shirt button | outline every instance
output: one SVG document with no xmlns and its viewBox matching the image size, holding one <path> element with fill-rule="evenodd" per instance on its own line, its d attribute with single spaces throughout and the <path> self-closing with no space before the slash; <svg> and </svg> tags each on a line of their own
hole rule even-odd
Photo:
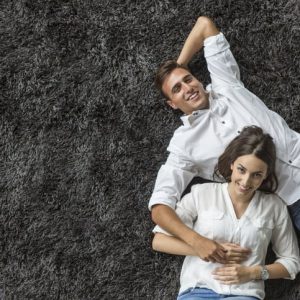
<svg viewBox="0 0 300 300">
<path fill-rule="evenodd" d="M 292 163 L 291 159 L 290 161 L 289 159 L 289 163 Z"/>
<path fill-rule="evenodd" d="M 222 124 L 225 124 L 225 121 L 222 121 Z"/>
<path fill-rule="evenodd" d="M 242 133 L 240 132 L 242 131 L 237 131 L 238 134 Z"/>
</svg>

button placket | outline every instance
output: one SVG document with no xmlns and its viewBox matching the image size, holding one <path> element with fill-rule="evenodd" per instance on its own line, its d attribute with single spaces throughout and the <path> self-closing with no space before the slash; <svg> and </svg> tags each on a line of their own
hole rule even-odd
<svg viewBox="0 0 300 300">
<path fill-rule="evenodd" d="M 235 231 L 234 236 L 234 243 L 240 244 L 241 238 L 241 229 L 239 225 L 238 225 Z"/>
</svg>

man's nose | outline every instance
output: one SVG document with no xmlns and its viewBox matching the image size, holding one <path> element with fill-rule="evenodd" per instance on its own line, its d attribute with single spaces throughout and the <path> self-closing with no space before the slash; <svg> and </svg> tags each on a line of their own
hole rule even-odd
<svg viewBox="0 0 300 300">
<path fill-rule="evenodd" d="M 182 82 L 182 88 L 183 88 L 185 92 L 189 92 L 193 90 L 193 89 L 189 84 L 184 82 L 183 84 Z"/>
</svg>

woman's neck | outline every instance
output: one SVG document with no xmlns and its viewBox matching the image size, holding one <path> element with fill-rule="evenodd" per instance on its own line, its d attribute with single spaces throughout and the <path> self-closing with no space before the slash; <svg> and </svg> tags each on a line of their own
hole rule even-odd
<svg viewBox="0 0 300 300">
<path fill-rule="evenodd" d="M 253 197 L 254 193 L 244 195 L 237 193 L 236 189 L 235 188 L 234 183 L 230 182 L 229 184 L 228 182 L 228 191 L 234 210 L 236 215 L 238 219 L 243 215 L 247 208 Z"/>
</svg>

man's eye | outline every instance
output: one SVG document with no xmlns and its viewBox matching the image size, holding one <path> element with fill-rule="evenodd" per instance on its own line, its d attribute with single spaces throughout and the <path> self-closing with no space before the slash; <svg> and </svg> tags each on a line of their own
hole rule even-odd
<svg viewBox="0 0 300 300">
<path fill-rule="evenodd" d="M 180 87 L 179 86 L 175 86 L 173 89 L 173 93 L 178 93 L 180 91 Z"/>
<path fill-rule="evenodd" d="M 257 178 L 261 178 L 262 174 L 258 173 L 253 175 L 255 176 L 253 177 Z"/>
<path fill-rule="evenodd" d="M 189 78 L 186 78 L 185 82 L 188 83 L 192 81 L 194 79 L 191 77 L 187 77 Z"/>
</svg>

